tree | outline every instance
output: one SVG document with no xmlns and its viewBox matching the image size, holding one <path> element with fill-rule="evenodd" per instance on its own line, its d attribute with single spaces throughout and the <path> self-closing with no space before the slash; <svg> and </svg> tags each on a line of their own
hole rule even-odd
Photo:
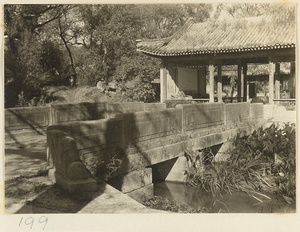
<svg viewBox="0 0 300 232">
<path fill-rule="evenodd" d="M 123 56 L 121 59 L 121 64 L 117 68 L 113 77 L 119 84 L 119 88 L 118 91 L 124 95 L 127 100 L 132 101 L 136 101 L 151 102 L 155 100 L 155 92 L 151 84 L 154 79 L 159 77 L 159 69 L 155 67 L 159 66 L 160 62 L 159 60 L 146 56 L 142 54 L 135 54 L 135 58 L 133 59 L 130 57 Z"/>
<path fill-rule="evenodd" d="M 77 79 L 77 75 L 74 62 L 73 56 L 70 48 L 70 44 L 69 44 L 73 39 L 75 34 L 71 33 L 67 33 L 71 30 L 70 29 L 71 26 L 74 22 L 68 18 L 69 14 L 68 14 L 71 9 L 75 7 L 74 6 L 66 5 L 67 6 L 62 5 L 64 6 L 59 6 L 58 11 L 58 20 L 57 18 L 58 25 L 58 32 L 63 44 L 67 51 L 69 57 L 70 63 L 68 76 L 71 84 L 72 86 L 76 86 Z"/>
<path fill-rule="evenodd" d="M 29 100 L 38 97 L 41 93 L 41 88 L 45 85 L 67 85 L 68 78 L 73 77 L 73 84 L 84 85 L 94 85 L 99 78 L 107 81 L 116 80 L 126 89 L 131 99 L 143 99 L 149 101 L 151 94 L 151 78 L 157 75 L 151 70 L 159 71 L 159 61 L 143 55 L 136 52 L 136 40 L 140 38 L 159 38 L 171 35 L 191 17 L 196 21 L 202 21 L 208 18 L 212 8 L 210 4 L 145 5 L 104 5 L 52 5 L 5 5 L 5 95 L 6 107 L 16 106 L 18 99 L 18 95 Z M 134 86 L 135 90 L 139 89 L 138 93 L 130 90 L 129 85 Z M 139 93 L 146 93 L 142 96 L 138 96 Z"/>
<path fill-rule="evenodd" d="M 135 41 L 137 38 L 138 31 L 140 24 L 140 17 L 135 5 L 90 5 L 81 9 L 81 17 L 84 24 L 82 42 L 85 48 L 98 57 L 95 67 L 100 71 L 98 78 L 102 78 L 109 82 L 116 68 L 120 63 L 121 56 L 130 56 L 135 50 Z M 100 57 L 101 62 L 97 62 Z"/>
<path fill-rule="evenodd" d="M 150 5 L 140 5 L 138 6 L 142 16 L 142 20 L 141 37 L 151 39 L 163 38 L 171 36 L 191 18 L 196 22 L 202 22 L 209 18 L 212 8 L 212 4 L 152 4 Z"/>
<path fill-rule="evenodd" d="M 46 40 L 41 38 L 41 29 L 45 26 L 57 19 L 58 15 L 56 13 L 57 6 L 47 5 L 5 5 L 5 83 L 5 106 L 10 107 L 15 106 L 18 102 L 18 95 L 24 96 L 28 99 L 31 99 L 40 95 L 41 86 L 53 79 L 53 74 L 57 73 L 61 68 L 62 62 L 58 63 L 54 63 L 58 60 L 62 60 L 59 52 L 59 48 Z M 49 49 L 53 51 L 50 53 L 46 51 Z M 52 46 L 51 48 L 47 46 Z"/>
<path fill-rule="evenodd" d="M 295 4 L 291 2 L 292 3 L 288 3 L 242 3 L 222 4 L 218 4 L 215 13 L 214 18 L 218 18 L 225 15 L 235 18 L 256 17 L 256 16 L 267 15 L 274 17 L 274 23 L 276 23 L 284 21 L 292 23 L 295 22 Z"/>
</svg>

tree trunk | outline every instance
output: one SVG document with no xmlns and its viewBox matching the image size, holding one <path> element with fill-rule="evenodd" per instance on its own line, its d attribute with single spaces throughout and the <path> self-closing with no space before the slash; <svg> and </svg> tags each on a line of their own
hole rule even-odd
<svg viewBox="0 0 300 232">
<path fill-rule="evenodd" d="M 61 22 L 61 13 L 58 18 L 59 29 L 60 33 L 59 34 L 61 38 L 68 53 L 70 59 L 71 69 L 72 69 L 71 71 L 71 75 L 70 80 L 71 86 L 76 86 L 77 78 L 77 74 L 75 68 L 73 59 L 71 51 L 63 35 L 63 32 Z"/>
</svg>

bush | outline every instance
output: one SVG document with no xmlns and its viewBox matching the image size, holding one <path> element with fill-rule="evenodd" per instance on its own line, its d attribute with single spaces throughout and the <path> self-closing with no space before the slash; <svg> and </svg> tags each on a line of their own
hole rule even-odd
<svg viewBox="0 0 300 232">
<path fill-rule="evenodd" d="M 267 97 L 256 97 L 252 99 L 251 103 L 260 103 L 267 104 L 269 102 L 269 98 Z"/>
<path fill-rule="evenodd" d="M 273 124 L 267 129 L 260 128 L 247 137 L 241 137 L 237 136 L 232 142 L 233 148 L 228 151 L 229 159 L 222 163 L 216 163 L 212 162 L 213 158 L 213 154 L 207 148 L 201 152 L 187 152 L 185 155 L 191 165 L 186 172 L 189 184 L 200 187 L 202 189 L 215 195 L 225 191 L 229 193 L 233 190 L 239 190 L 244 191 L 250 194 L 254 191 L 261 191 L 272 192 L 295 199 L 296 193 L 295 180 L 296 176 L 295 147 L 295 125 L 285 124 L 283 127 Z"/>
<path fill-rule="evenodd" d="M 196 104 L 194 103 L 193 103 L 189 100 L 166 100 L 165 103 L 166 103 L 166 107 L 169 108 L 174 108 L 177 106 L 175 105 L 184 104 Z"/>
</svg>

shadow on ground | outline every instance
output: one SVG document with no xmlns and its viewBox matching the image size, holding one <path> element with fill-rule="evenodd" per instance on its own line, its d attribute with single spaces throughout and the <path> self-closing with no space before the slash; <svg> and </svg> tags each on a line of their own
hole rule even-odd
<svg viewBox="0 0 300 232">
<path fill-rule="evenodd" d="M 39 170 L 44 169 L 47 163 L 46 146 L 46 136 L 42 135 L 37 136 L 24 136 L 21 140 L 20 138 L 18 143 L 11 140 L 6 139 L 5 144 L 5 180 L 9 180 L 9 179 L 18 177 L 19 176 L 26 176 L 30 175 L 37 174 Z M 20 147 L 20 143 L 22 146 Z"/>
<path fill-rule="evenodd" d="M 31 214 L 40 213 L 45 213 L 49 214 L 56 213 L 77 213 L 85 206 L 94 199 L 99 196 L 104 192 L 105 188 L 100 184 L 96 192 L 92 192 L 78 193 L 72 195 L 62 189 L 58 185 L 54 184 L 49 188 L 45 191 L 40 194 L 34 199 L 31 201 L 27 201 L 27 203 L 15 213 L 18 214 L 24 214 L 33 213 Z"/>
</svg>

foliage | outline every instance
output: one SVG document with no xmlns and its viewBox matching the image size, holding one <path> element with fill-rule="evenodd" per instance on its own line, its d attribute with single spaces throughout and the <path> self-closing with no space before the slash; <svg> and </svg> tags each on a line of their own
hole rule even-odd
<svg viewBox="0 0 300 232">
<path fill-rule="evenodd" d="M 168 37 L 172 35 L 192 17 L 195 22 L 202 22 L 209 18 L 212 8 L 212 4 L 152 4 L 150 5 L 139 5 L 138 7 L 140 12 L 143 16 L 142 18 L 141 37 L 151 39 L 163 38 Z"/>
<path fill-rule="evenodd" d="M 169 108 L 174 108 L 177 106 L 175 105 L 184 104 L 191 104 L 191 101 L 189 100 L 166 100 L 166 107 Z"/>
<path fill-rule="evenodd" d="M 152 79 L 156 77 L 159 69 L 159 61 L 136 53 L 136 38 L 157 38 L 169 36 L 187 21 L 191 16 L 197 21 L 202 21 L 209 17 L 209 13 L 212 9 L 211 5 L 207 4 L 148 5 L 114 5 L 110 4 L 94 5 L 42 5 L 28 5 L 5 5 L 5 107 L 12 107 L 18 105 L 18 95 L 23 91 L 22 95 L 28 102 L 22 105 L 29 105 L 33 97 L 35 102 L 41 102 L 43 92 L 40 90 L 46 85 L 70 85 L 69 79 L 74 78 L 73 84 L 94 86 L 98 80 L 103 79 L 109 82 L 115 79 L 119 81 L 121 92 L 125 92 L 125 101 L 131 101 L 136 100 L 149 102 L 154 100 L 154 90 L 150 83 Z"/>
<path fill-rule="evenodd" d="M 95 156 L 91 155 L 93 156 L 86 157 L 82 156 L 81 158 L 83 162 L 92 175 L 96 177 L 100 180 L 103 181 L 107 181 L 112 178 L 112 175 L 119 169 L 120 169 L 122 164 L 124 155 L 121 148 L 116 148 L 115 153 L 109 157 Z"/>
<path fill-rule="evenodd" d="M 5 5 L 5 35 L 7 36 L 5 42 L 5 107 L 11 107 L 16 105 L 18 100 L 18 95 L 23 91 L 22 95 L 29 100 L 39 97 L 41 93 L 40 88 L 48 82 L 59 84 L 63 84 L 57 81 L 64 63 L 62 55 L 57 45 L 52 43 L 46 39 L 41 39 L 39 32 L 42 27 L 52 21 L 57 16 L 53 15 L 51 19 L 42 19 L 41 14 L 50 13 L 55 7 L 43 5 Z"/>
<path fill-rule="evenodd" d="M 279 18 L 283 19 L 285 22 L 294 23 L 295 21 L 295 3 L 290 2 L 290 3 L 285 2 L 283 3 L 278 2 L 276 3 L 242 3 L 222 4 L 218 4 L 215 12 L 213 18 L 219 18 L 225 15 L 230 16 L 234 18 L 238 18 L 253 17 L 264 15 L 269 15 L 274 18 L 274 23 L 277 23 Z"/>
<path fill-rule="evenodd" d="M 252 103 L 260 103 L 267 104 L 269 102 L 269 98 L 265 96 L 261 97 L 256 97 L 252 98 L 251 104 Z"/>
<path fill-rule="evenodd" d="M 118 82 L 119 87 L 117 92 L 121 93 L 123 97 L 129 101 L 134 101 L 153 102 L 155 98 L 155 92 L 150 82 L 159 76 L 159 69 L 152 68 L 159 65 L 159 60 L 139 54 L 135 54 L 135 58 L 123 56 L 121 59 L 121 64 L 117 68 L 113 77 L 114 80 Z"/>
<path fill-rule="evenodd" d="M 94 64 L 96 69 L 100 71 L 98 77 L 99 79 L 103 79 L 107 81 L 111 81 L 111 78 L 116 68 L 119 64 L 122 56 L 133 56 L 130 54 L 135 53 L 135 41 L 137 38 L 140 21 L 140 16 L 135 6 L 135 5 L 89 5 L 80 9 L 82 22 L 85 24 L 82 30 L 81 38 L 83 46 L 90 52 L 94 53 L 93 55 L 99 59 L 98 63 L 93 62 L 89 64 Z"/>
<path fill-rule="evenodd" d="M 103 79 L 108 82 L 115 80 L 119 83 L 121 93 L 118 97 L 130 101 L 137 100 L 149 102 L 154 100 L 154 90 L 150 83 L 158 75 L 159 65 L 158 60 L 136 53 L 136 40 L 141 38 L 152 39 L 164 38 L 172 35 L 192 18 L 196 22 L 202 22 L 210 18 L 214 11 L 211 4 L 183 4 L 117 5 L 109 4 L 77 5 L 47 5 L 13 4 L 4 6 L 5 30 L 5 107 L 15 107 L 18 103 L 18 96 L 22 91 L 29 104 L 33 98 L 33 102 L 41 102 L 43 92 L 41 89 L 46 85 L 62 85 L 71 86 L 70 79 L 74 79 L 73 84 L 95 86 L 97 81 Z M 293 4 L 268 4 L 233 4 L 225 5 L 219 4 L 216 11 L 215 16 L 228 12 L 235 17 L 257 16 L 264 14 L 276 15 L 273 22 L 276 22 L 276 18 L 283 18 L 287 23 L 293 22 L 295 15 Z"/>
<path fill-rule="evenodd" d="M 213 153 L 205 151 L 198 153 L 186 153 L 187 159 L 191 165 L 186 172 L 189 183 L 207 191 L 215 195 L 225 191 L 229 193 L 233 190 L 241 190 L 246 192 L 250 195 L 255 191 L 259 191 L 274 192 L 295 199 L 295 177 L 296 173 L 295 150 L 295 126 L 288 124 L 280 127 L 277 125 L 273 124 L 267 129 L 260 128 L 254 131 L 251 135 L 244 137 L 236 137 L 232 142 L 233 148 L 228 152 L 229 158 L 223 163 L 213 163 Z"/>
</svg>

